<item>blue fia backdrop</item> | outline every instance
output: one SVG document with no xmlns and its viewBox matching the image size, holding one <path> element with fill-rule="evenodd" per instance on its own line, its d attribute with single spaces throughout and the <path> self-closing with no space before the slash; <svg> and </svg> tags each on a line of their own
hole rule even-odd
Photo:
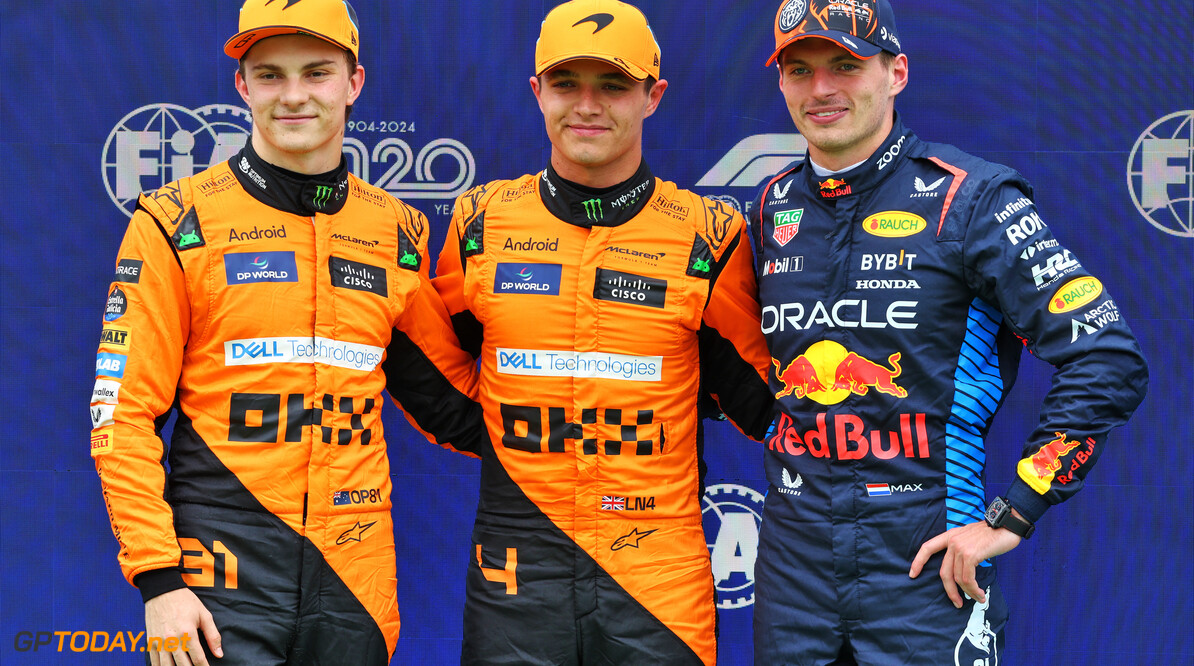
<svg viewBox="0 0 1194 666">
<path fill-rule="evenodd" d="M 1020 170 L 1035 184 L 1037 206 L 1057 237 L 1110 286 L 1152 364 L 1150 395 L 1129 425 L 1115 432 L 1084 493 L 1045 516 L 1037 536 L 1001 558 L 1001 578 L 1012 612 L 1003 664 L 1170 664 L 1194 660 L 1193 555 L 1194 377 L 1194 75 L 1189 48 L 1194 12 L 1189 0 L 1163 0 L 1135 5 L 1059 0 L 957 1 L 893 0 L 912 81 L 896 103 L 906 123 L 927 140 L 946 142 Z M 236 28 L 236 0 L 128 0 L 113 4 L 62 0 L 54 3 L 4 3 L 0 10 L 0 48 L 10 77 L 0 97 L 0 172 L 3 262 L 0 266 L 0 389 L 2 396 L 0 464 L 0 663 L 137 664 L 139 657 L 119 652 L 28 649 L 21 632 L 141 631 L 144 613 L 137 593 L 122 578 L 88 447 L 88 403 L 96 341 L 116 252 L 136 194 L 225 158 L 248 136 L 248 117 L 232 85 L 235 64 L 220 49 Z M 453 198 L 468 186 L 542 169 L 549 147 L 528 82 L 539 23 L 554 2 L 464 0 L 446 3 L 357 1 L 367 82 L 348 129 L 345 151 L 355 172 L 426 212 L 433 227 L 433 253 L 442 242 Z M 744 208 L 761 180 L 803 152 L 778 90 L 776 71 L 761 66 L 771 52 L 775 0 L 696 1 L 641 1 L 661 44 L 663 76 L 671 82 L 658 112 L 645 123 L 645 154 L 655 173 L 705 195 L 729 198 Z M 387 406 L 402 625 L 394 664 L 438 664 L 458 662 L 464 575 L 477 490 L 477 463 L 429 445 Z M 720 423 L 708 427 L 705 523 L 719 584 L 721 664 L 750 664 L 753 540 L 764 482 L 761 448 Z M 1006 487 L 1053 370 L 1026 356 L 1020 379 L 989 436 L 988 498 Z"/>
</svg>

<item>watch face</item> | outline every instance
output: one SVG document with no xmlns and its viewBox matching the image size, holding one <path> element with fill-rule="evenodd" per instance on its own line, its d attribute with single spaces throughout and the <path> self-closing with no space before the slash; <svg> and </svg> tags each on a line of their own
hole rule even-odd
<svg viewBox="0 0 1194 666">
<path fill-rule="evenodd" d="M 985 518 L 986 522 L 994 527 L 998 527 L 1000 522 L 1007 510 L 1008 505 L 1000 498 L 995 498 L 988 507 L 986 511 Z"/>
</svg>

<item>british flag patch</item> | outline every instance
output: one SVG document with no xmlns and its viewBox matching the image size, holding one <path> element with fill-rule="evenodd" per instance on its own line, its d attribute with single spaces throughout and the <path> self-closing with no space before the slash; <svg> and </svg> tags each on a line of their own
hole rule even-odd
<svg viewBox="0 0 1194 666">
<path fill-rule="evenodd" d="M 601 510 L 608 511 L 624 511 L 626 508 L 626 497 L 622 496 L 602 496 L 601 503 Z"/>
</svg>

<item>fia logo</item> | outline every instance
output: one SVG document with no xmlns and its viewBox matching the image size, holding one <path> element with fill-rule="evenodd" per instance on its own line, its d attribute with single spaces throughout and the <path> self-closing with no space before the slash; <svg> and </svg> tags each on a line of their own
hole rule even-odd
<svg viewBox="0 0 1194 666">
<path fill-rule="evenodd" d="M 1130 153 L 1127 169 L 1127 182 L 1133 203 L 1138 211 L 1150 224 L 1164 233 L 1180 237 L 1194 238 L 1194 109 L 1169 114 L 1152 123 L 1138 138 Z"/>
<path fill-rule="evenodd" d="M 759 539 L 758 534 L 765 496 L 751 488 L 735 484 L 716 484 L 708 487 L 702 500 L 703 525 L 707 540 L 715 583 L 718 609 L 744 608 L 754 603 L 754 571 Z"/>
<path fill-rule="evenodd" d="M 110 132 L 103 148 L 102 174 L 105 187 L 112 201 L 128 216 L 132 216 L 139 194 L 154 192 L 168 182 L 189 176 L 232 157 L 244 146 L 250 134 L 251 118 L 247 109 L 225 104 L 211 104 L 192 110 L 177 105 L 161 103 L 145 105 L 125 115 Z"/>
<path fill-rule="evenodd" d="M 101 166 L 104 185 L 113 203 L 128 216 L 132 216 L 139 194 L 154 192 L 171 181 L 190 176 L 229 159 L 242 149 L 251 134 L 251 115 L 247 109 L 229 104 L 211 104 L 192 110 L 175 104 L 157 103 L 143 106 L 127 114 L 113 127 L 104 145 Z M 470 188 L 475 178 L 476 168 L 474 157 L 466 145 L 450 137 L 432 140 L 415 152 L 411 145 L 397 136 L 384 136 L 375 142 L 376 132 L 364 134 L 370 142 L 346 135 L 342 149 L 354 174 L 401 199 L 443 199 L 450 202 Z M 404 125 L 382 123 L 400 132 Z M 350 123 L 350 128 L 372 126 L 364 123 Z M 413 183 L 404 179 L 413 174 Z"/>
</svg>

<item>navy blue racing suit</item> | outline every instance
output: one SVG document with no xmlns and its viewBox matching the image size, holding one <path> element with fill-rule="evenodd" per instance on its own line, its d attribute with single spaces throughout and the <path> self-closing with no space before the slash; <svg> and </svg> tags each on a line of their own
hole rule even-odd
<svg viewBox="0 0 1194 666">
<path fill-rule="evenodd" d="M 766 183 L 751 214 L 765 335 L 773 361 L 769 380 L 781 407 L 766 440 L 765 466 L 769 483 L 756 568 L 755 655 L 759 664 L 825 664 L 842 654 L 861 663 L 996 664 L 1007 614 L 992 562 L 984 562 L 976 575 L 989 600 L 953 608 L 937 575 L 943 555 L 934 556 L 916 580 L 907 577 L 911 561 L 925 541 L 949 529 L 982 520 L 988 498 L 984 482 L 986 436 L 996 412 L 1014 383 L 1022 347 L 1058 368 L 1036 427 L 1025 444 L 1015 479 L 1004 495 L 1031 522 L 1078 491 L 1105 444 L 1109 430 L 1125 422 L 1146 393 L 1147 368 L 1136 341 L 1104 285 L 1056 240 L 1032 201 L 1032 187 L 1018 173 L 947 146 L 922 142 L 897 117 L 891 135 L 868 160 L 844 173 L 819 179 L 807 161 L 795 163 Z"/>
</svg>

